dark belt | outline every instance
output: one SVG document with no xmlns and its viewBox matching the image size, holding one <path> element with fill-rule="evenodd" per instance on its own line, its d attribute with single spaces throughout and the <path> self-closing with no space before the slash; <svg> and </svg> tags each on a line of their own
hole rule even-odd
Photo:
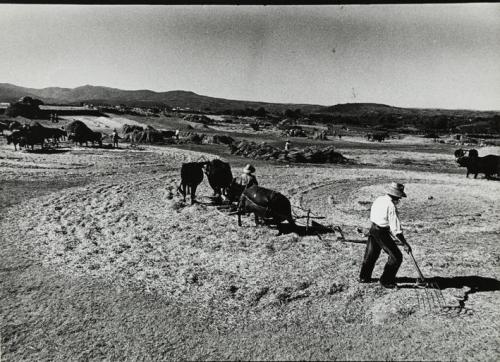
<svg viewBox="0 0 500 362">
<path fill-rule="evenodd" d="M 389 226 L 385 227 L 381 227 L 378 225 L 372 222 L 372 227 L 376 228 L 375 229 L 387 231 L 388 230 L 390 230 L 390 227 Z"/>
</svg>

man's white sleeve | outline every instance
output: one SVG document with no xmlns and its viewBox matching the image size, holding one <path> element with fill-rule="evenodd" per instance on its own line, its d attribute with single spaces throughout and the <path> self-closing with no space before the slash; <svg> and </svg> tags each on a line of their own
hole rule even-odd
<svg viewBox="0 0 500 362">
<path fill-rule="evenodd" d="M 393 235 L 395 235 L 399 234 L 403 232 L 401 226 L 397 211 L 394 205 L 390 205 L 388 209 L 388 218 L 390 229 Z"/>
</svg>

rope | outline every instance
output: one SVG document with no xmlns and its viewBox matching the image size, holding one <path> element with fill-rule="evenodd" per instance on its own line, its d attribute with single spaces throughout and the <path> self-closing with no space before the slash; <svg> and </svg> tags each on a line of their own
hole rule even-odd
<svg viewBox="0 0 500 362">
<path fill-rule="evenodd" d="M 319 218 L 324 218 L 323 216 L 312 212 L 310 209 L 306 209 L 299 206 L 291 205 L 292 206 L 292 212 L 295 216 L 299 217 L 297 213 L 293 210 L 293 208 L 299 209 L 303 211 L 310 212 L 310 216 L 315 216 Z M 305 216 L 299 216 L 302 218 Z"/>
</svg>

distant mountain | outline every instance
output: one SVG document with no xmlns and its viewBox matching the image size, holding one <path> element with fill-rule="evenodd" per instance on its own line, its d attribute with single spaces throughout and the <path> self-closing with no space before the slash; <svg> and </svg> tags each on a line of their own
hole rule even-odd
<svg viewBox="0 0 500 362">
<path fill-rule="evenodd" d="M 251 108 L 256 109 L 262 107 L 271 112 L 282 112 L 288 109 L 300 109 L 305 113 L 313 112 L 324 107 L 319 105 L 299 104 L 287 104 L 223 99 L 199 95 L 193 92 L 178 90 L 163 92 L 156 92 L 149 90 L 122 90 L 114 88 L 87 85 L 75 88 L 66 88 L 52 87 L 40 89 L 27 88 L 5 83 L 0 83 L 0 102 L 13 102 L 26 95 L 38 98 L 49 104 L 78 104 L 82 102 L 88 103 L 117 105 L 122 104 L 130 106 L 159 106 L 166 105 L 174 107 L 190 108 L 196 110 L 205 110 L 218 111 Z"/>
<path fill-rule="evenodd" d="M 28 96 L 37 98 L 38 96 L 30 92 L 29 88 L 24 88 L 9 84 L 0 83 L 0 102 L 7 102 L 12 103 L 17 101 L 24 96 Z"/>
<path fill-rule="evenodd" d="M 454 117 L 470 117 L 470 118 L 495 116 L 500 114 L 500 111 L 483 111 L 459 109 L 447 109 L 425 108 L 404 108 L 391 106 L 383 104 L 371 103 L 346 103 L 320 108 L 318 112 L 335 116 L 359 116 L 357 117 L 378 115 L 382 116 L 387 115 L 409 117 L 435 117 L 439 116 Z"/>
<path fill-rule="evenodd" d="M 398 108 L 387 105 L 372 103 L 347 103 L 345 104 L 338 104 L 333 106 L 325 107 L 320 111 L 327 113 L 344 113 L 353 114 L 369 112 L 384 112 L 393 111 Z"/>
<path fill-rule="evenodd" d="M 406 108 L 395 107 L 383 104 L 371 103 L 350 103 L 327 106 L 304 104 L 290 104 L 233 100 L 204 96 L 188 91 L 177 90 L 165 92 L 156 92 L 149 90 L 122 90 L 114 88 L 87 85 L 75 88 L 64 88 L 54 87 L 39 89 L 21 87 L 5 83 L 0 83 L 0 102 L 15 102 L 24 96 L 28 96 L 40 99 L 46 104 L 59 105 L 78 105 L 82 103 L 91 103 L 97 105 L 114 105 L 123 104 L 129 106 L 165 106 L 187 108 L 194 110 L 219 112 L 241 110 L 249 108 L 256 110 L 261 107 L 271 113 L 284 113 L 288 109 L 293 111 L 300 109 L 302 114 L 307 115 L 314 121 L 327 124 L 331 123 L 392 128 L 412 126 L 422 129 L 433 130 L 444 130 L 462 126 L 483 125 L 474 128 L 483 132 L 500 133 L 500 111 L 492 111 Z"/>
</svg>

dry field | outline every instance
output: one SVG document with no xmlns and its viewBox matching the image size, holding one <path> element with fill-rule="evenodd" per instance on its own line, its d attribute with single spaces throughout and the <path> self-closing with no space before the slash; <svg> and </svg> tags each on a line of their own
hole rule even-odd
<svg viewBox="0 0 500 362">
<path fill-rule="evenodd" d="M 175 195 L 181 162 L 216 156 L 177 148 L 146 146 L 134 150 L 123 145 L 117 150 L 72 147 L 51 154 L 16 152 L 2 140 L 0 145 L 1 217 L 0 291 L 1 313 L 1 355 L 4 360 L 170 359 L 207 360 L 468 360 L 495 361 L 499 359 L 500 341 L 500 252 L 499 248 L 500 182 L 465 178 L 465 170 L 456 168 L 452 148 L 424 143 L 408 149 L 389 145 L 356 147 L 353 139 L 337 149 L 358 164 L 348 166 L 256 164 L 259 183 L 288 195 L 293 205 L 310 208 L 322 224 L 342 226 L 348 239 L 363 239 L 355 229 L 368 226 L 369 205 L 391 179 L 405 183 L 408 196 L 399 207 L 406 234 L 424 275 L 438 281 L 447 305 L 451 307 L 446 313 L 425 309 L 419 302 L 426 292 L 411 287 L 417 273 L 406 256 L 398 275 L 403 288 L 388 291 L 377 284 L 357 284 L 364 245 L 338 241 L 334 235 L 300 237 L 293 233 L 277 236 L 276 229 L 253 225 L 253 218 L 243 218 L 244 227 L 238 228 L 235 217 L 224 215 L 205 203 L 211 192 L 205 179 L 198 193 L 201 203 L 192 206 Z M 234 172 L 248 160 L 230 157 L 224 148 L 210 148 L 232 163 Z M 386 258 L 382 256 L 373 274 L 378 278 Z"/>
</svg>

